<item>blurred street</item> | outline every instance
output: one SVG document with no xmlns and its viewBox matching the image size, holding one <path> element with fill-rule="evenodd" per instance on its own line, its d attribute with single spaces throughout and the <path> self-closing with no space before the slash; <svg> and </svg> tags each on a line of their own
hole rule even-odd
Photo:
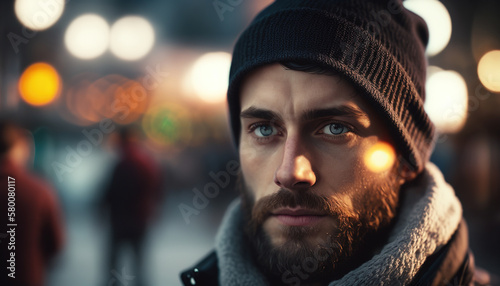
<svg viewBox="0 0 500 286">
<path fill-rule="evenodd" d="M 216 221 L 207 220 L 207 216 L 200 215 L 190 225 L 186 225 L 175 203 L 180 199 L 170 195 L 164 203 L 164 211 L 160 214 L 159 222 L 153 225 L 146 240 L 145 266 L 147 281 L 152 285 L 181 285 L 179 278 L 179 273 L 191 265 L 200 258 L 202 254 L 207 253 L 213 248 L 213 240 L 217 225 Z M 107 250 L 107 235 L 106 226 L 102 219 L 87 212 L 73 214 L 69 213 L 66 217 L 66 223 L 68 239 L 68 243 L 64 251 L 54 264 L 49 276 L 47 285 L 72 285 L 77 286 L 98 285 L 127 285 L 118 283 L 108 284 L 104 270 L 110 272 L 114 269 L 106 269 L 104 261 Z M 133 262 L 122 256 L 124 267 L 128 266 Z M 135 275 L 125 270 L 126 275 Z M 118 273 L 122 274 L 122 269 L 118 269 Z M 129 285 L 133 285 L 133 279 Z"/>
</svg>

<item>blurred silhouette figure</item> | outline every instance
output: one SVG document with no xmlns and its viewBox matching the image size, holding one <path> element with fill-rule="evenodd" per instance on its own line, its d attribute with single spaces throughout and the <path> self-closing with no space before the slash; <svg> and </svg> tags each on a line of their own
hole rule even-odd
<svg viewBox="0 0 500 286">
<path fill-rule="evenodd" d="M 45 271 L 50 260 L 60 251 L 63 244 L 63 229 L 60 208 L 53 190 L 47 183 L 28 172 L 27 167 L 30 157 L 31 138 L 28 132 L 10 123 L 0 121 L 0 185 L 3 190 L 0 210 L 2 223 L 0 227 L 1 269 L 0 285 L 18 285 L 27 286 L 44 285 Z"/>
<path fill-rule="evenodd" d="M 104 195 L 103 204 L 105 209 L 109 210 L 111 229 L 110 261 L 109 270 L 113 273 L 126 273 L 132 285 L 144 285 L 144 278 L 142 274 L 143 250 L 143 242 L 148 227 L 158 206 L 160 194 L 160 174 L 159 169 L 152 158 L 141 149 L 137 131 L 129 126 L 120 131 L 118 144 L 121 152 L 121 157 L 114 169 L 111 180 Z M 133 250 L 135 271 L 123 270 L 123 266 L 119 264 L 119 257 L 122 247 L 128 245 Z"/>
</svg>

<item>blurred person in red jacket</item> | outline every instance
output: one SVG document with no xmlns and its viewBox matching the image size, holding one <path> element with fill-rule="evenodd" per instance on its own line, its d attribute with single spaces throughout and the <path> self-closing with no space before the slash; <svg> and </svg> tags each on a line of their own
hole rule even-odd
<svg viewBox="0 0 500 286">
<path fill-rule="evenodd" d="M 30 151 L 31 139 L 28 132 L 10 123 L 0 121 L 0 184 L 3 190 L 0 210 L 2 223 L 0 227 L 1 269 L 0 285 L 18 285 L 27 286 L 44 285 L 45 273 L 49 262 L 61 249 L 63 245 L 63 227 L 60 208 L 55 193 L 50 185 L 27 170 L 27 166 L 31 156 Z"/>
<path fill-rule="evenodd" d="M 111 180 L 105 192 L 102 206 L 109 211 L 111 230 L 109 272 L 126 273 L 130 279 L 134 281 L 136 285 L 144 285 L 142 273 L 143 249 L 145 235 L 158 206 L 160 192 L 160 175 L 159 168 L 153 159 L 141 147 L 139 131 L 131 127 L 126 127 L 119 131 L 118 142 L 121 157 L 113 171 Z M 124 265 L 120 265 L 119 258 L 123 246 L 131 246 L 135 260 L 135 270 L 131 271 L 124 269 Z"/>
</svg>

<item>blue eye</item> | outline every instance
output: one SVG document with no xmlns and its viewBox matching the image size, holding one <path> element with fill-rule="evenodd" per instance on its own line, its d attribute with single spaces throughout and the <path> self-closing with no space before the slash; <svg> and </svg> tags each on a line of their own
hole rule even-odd
<svg viewBox="0 0 500 286">
<path fill-rule="evenodd" d="M 350 130 L 348 127 L 342 124 L 338 123 L 332 123 L 327 125 L 323 128 L 323 130 L 324 134 L 333 135 L 340 135 L 349 132 Z"/>
<path fill-rule="evenodd" d="M 254 131 L 255 135 L 259 137 L 268 137 L 277 133 L 277 131 L 273 126 L 269 125 L 259 125 L 261 126 L 257 126 Z"/>
</svg>

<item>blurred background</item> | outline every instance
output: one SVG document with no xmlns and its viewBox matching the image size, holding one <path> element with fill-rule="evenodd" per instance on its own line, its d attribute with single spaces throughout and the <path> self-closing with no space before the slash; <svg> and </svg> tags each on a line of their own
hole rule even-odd
<svg viewBox="0 0 500 286">
<path fill-rule="evenodd" d="M 150 199 L 149 226 L 143 237 L 143 276 L 148 285 L 180 285 L 179 272 L 197 261 L 212 249 L 216 231 L 227 204 L 237 195 L 233 188 L 236 177 L 231 174 L 236 157 L 230 136 L 226 113 L 225 98 L 232 47 L 238 35 L 249 23 L 256 13 L 272 1 L 266 0 L 175 1 L 93 0 L 7 0 L 0 3 L 0 117 L 16 122 L 31 132 L 31 170 L 51 183 L 61 206 L 66 242 L 62 251 L 50 265 L 46 279 L 48 285 L 132 285 L 132 281 L 123 280 L 123 268 L 108 265 L 113 225 L 105 199 L 114 187 L 113 178 L 127 177 L 127 171 L 118 171 L 117 163 L 127 161 L 128 154 L 150 166 L 151 173 L 160 173 L 156 192 Z M 405 6 L 423 17 L 429 25 L 428 69 L 426 109 L 440 131 L 432 159 L 442 170 L 462 201 L 470 230 L 470 243 L 476 257 L 476 264 L 496 274 L 500 268 L 500 251 L 496 244 L 500 241 L 500 49 L 500 5 L 499 1 L 435 0 L 407 0 Z M 128 275 L 134 275 L 134 247 L 129 245 L 119 252 L 117 259 Z M 133 148 L 123 147 L 125 126 L 134 130 Z M 130 184 L 154 180 L 145 175 L 131 180 Z M 204 200 L 199 194 L 211 185 Z"/>
</svg>

